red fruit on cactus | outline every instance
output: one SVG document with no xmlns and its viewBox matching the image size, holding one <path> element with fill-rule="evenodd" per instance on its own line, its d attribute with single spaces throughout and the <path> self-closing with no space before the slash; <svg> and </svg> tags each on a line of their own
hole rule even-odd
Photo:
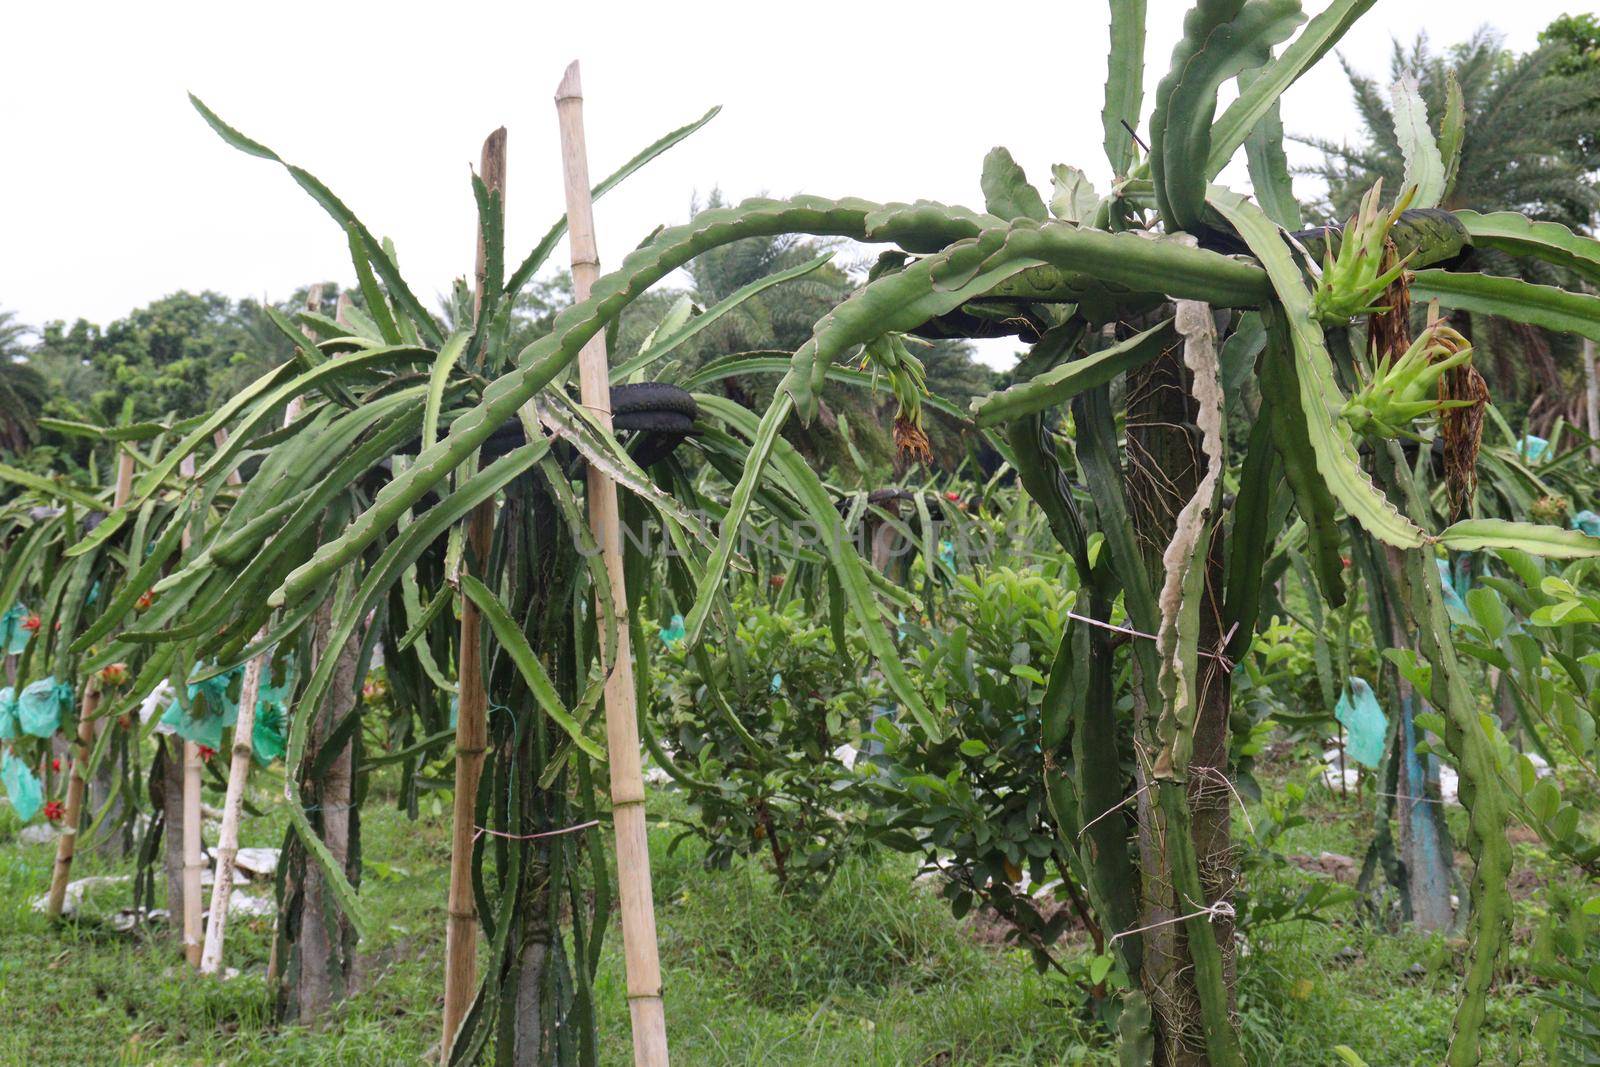
<svg viewBox="0 0 1600 1067">
<path fill-rule="evenodd" d="M 30 614 L 23 623 L 23 628 L 33 633 L 37 633 L 41 626 L 41 620 L 37 614 Z"/>
<path fill-rule="evenodd" d="M 951 502 L 959 502 L 960 498 L 959 492 L 952 490 L 945 492 L 945 499 Z"/>
<path fill-rule="evenodd" d="M 148 609 L 153 604 L 154 598 L 154 594 L 153 590 L 149 590 L 140 596 L 135 603 L 135 609 L 141 612 Z"/>
<path fill-rule="evenodd" d="M 770 577 L 769 582 L 772 588 L 782 588 L 786 582 L 786 577 L 783 575 L 774 575 Z"/>
<path fill-rule="evenodd" d="M 217 755 L 217 750 L 204 745 L 197 745 L 197 751 L 202 761 L 208 761 Z"/>
<path fill-rule="evenodd" d="M 118 662 L 108 665 L 98 673 L 98 679 L 103 685 L 114 686 L 125 684 L 128 680 L 128 669 L 125 663 Z"/>
<path fill-rule="evenodd" d="M 61 769 L 60 757 L 54 757 L 51 761 L 51 770 L 58 773 Z"/>
<path fill-rule="evenodd" d="M 53 822 L 61 820 L 65 814 L 64 806 L 62 802 L 55 800 L 51 800 L 44 805 L 44 813 L 49 820 Z"/>
</svg>

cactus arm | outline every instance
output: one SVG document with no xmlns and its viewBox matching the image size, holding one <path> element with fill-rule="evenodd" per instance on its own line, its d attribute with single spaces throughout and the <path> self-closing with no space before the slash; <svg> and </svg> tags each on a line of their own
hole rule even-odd
<svg viewBox="0 0 1600 1067">
<path fill-rule="evenodd" d="M 1439 574 L 1430 551 L 1408 551 L 1405 555 L 1405 593 L 1409 598 L 1421 652 L 1433 666 L 1431 702 L 1445 715 L 1445 742 L 1459 768 L 1461 798 L 1468 814 L 1467 848 L 1476 863 L 1469 890 L 1472 945 L 1464 981 L 1464 995 L 1456 1011 L 1451 1044 L 1446 1062 L 1452 1067 L 1467 1067 L 1481 1062 L 1479 1045 L 1487 998 L 1499 956 L 1509 938 L 1513 905 L 1506 887 L 1513 859 L 1505 830 L 1505 807 L 1495 758 L 1475 700 L 1462 673 L 1444 603 Z M 1427 510 L 1398 445 L 1392 442 L 1380 462 L 1413 516 L 1419 519 Z"/>
<path fill-rule="evenodd" d="M 865 234 L 867 216 L 883 206 L 860 200 L 835 201 L 805 196 L 789 201 L 756 200 L 705 212 L 685 226 L 667 230 L 626 258 L 621 268 L 597 281 L 591 297 L 558 314 L 552 332 L 522 350 L 515 367 L 488 385 L 479 404 L 456 419 L 443 439 L 423 451 L 412 466 L 378 493 L 371 506 L 288 577 L 269 600 L 274 607 L 293 602 L 324 588 L 331 575 L 398 520 L 400 514 L 466 459 L 498 428 L 572 363 L 580 349 L 628 304 L 655 283 L 702 252 L 744 237 L 796 232 L 859 238 Z"/>
<path fill-rule="evenodd" d="M 1333 367 L 1321 330 L 1312 317 L 1311 297 L 1300 272 L 1278 230 L 1260 209 L 1237 195 L 1214 187 L 1209 202 L 1240 234 L 1272 277 L 1288 329 L 1299 379 L 1300 409 L 1321 477 L 1331 493 L 1366 530 L 1385 542 L 1403 548 L 1413 548 L 1423 543 L 1422 531 L 1400 513 L 1361 469 L 1351 434 L 1337 416 L 1345 401 L 1334 380 Z"/>
<path fill-rule="evenodd" d="M 1515 256 L 1537 258 L 1577 274 L 1591 284 L 1600 285 L 1600 241 L 1576 233 L 1559 223 L 1546 221 L 1534 222 L 1518 212 L 1506 211 L 1483 214 L 1468 209 L 1453 213 L 1475 248 L 1490 248 Z"/>
<path fill-rule="evenodd" d="M 973 400 L 970 405 L 975 424 L 982 428 L 1032 415 L 1061 404 L 1085 389 L 1109 382 L 1118 375 L 1159 355 L 1173 341 L 1172 320 L 1168 319 L 1137 335 L 1101 351 L 1067 362 L 1003 390 L 998 390 Z"/>
<path fill-rule="evenodd" d="M 1421 299 L 1438 299 L 1444 305 L 1466 311 L 1492 315 L 1561 332 L 1573 333 L 1600 342 L 1600 297 L 1528 282 L 1517 278 L 1440 270 L 1427 270 L 1417 273 L 1412 286 L 1413 295 Z"/>
<path fill-rule="evenodd" d="M 1207 226 L 1206 211 L 1207 165 L 1220 86 L 1247 68 L 1258 66 L 1270 49 L 1288 38 L 1303 19 L 1299 0 L 1250 0 L 1230 20 L 1210 28 L 1188 59 L 1169 73 L 1163 115 L 1152 123 L 1152 172 L 1161 213 L 1169 231 L 1198 232 Z"/>
<path fill-rule="evenodd" d="M 1306 529 L 1312 567 L 1324 597 L 1335 607 L 1342 606 L 1346 598 L 1341 553 L 1342 538 L 1333 497 L 1317 469 L 1317 460 L 1303 419 L 1297 417 L 1301 388 L 1282 314 L 1268 316 L 1270 347 L 1262 360 L 1259 380 L 1263 402 L 1262 415 L 1269 429 L 1287 481 Z"/>
<path fill-rule="evenodd" d="M 1238 149 L 1291 85 L 1332 49 L 1353 24 L 1373 6 L 1376 0 L 1335 0 L 1307 24 L 1305 28 L 1276 60 L 1266 65 L 1248 85 L 1242 85 L 1239 95 L 1212 127 L 1210 139 L 1210 154 L 1206 169 L 1207 176 L 1214 179 L 1224 168 Z"/>
<path fill-rule="evenodd" d="M 1232 526 L 1229 532 L 1229 552 L 1226 576 L 1222 631 L 1233 634 L 1224 651 L 1234 659 L 1240 658 L 1250 645 L 1257 623 L 1269 549 L 1278 532 L 1273 525 L 1273 492 L 1283 469 L 1273 444 L 1271 425 L 1266 417 L 1259 417 L 1252 427 L 1240 473 Z"/>
<path fill-rule="evenodd" d="M 1146 0 L 1110 0 L 1110 50 L 1102 116 L 1105 152 L 1114 174 L 1119 177 L 1127 175 L 1132 167 L 1135 154 L 1133 130 L 1139 125 L 1143 92 L 1144 59 L 1147 15 Z"/>
</svg>

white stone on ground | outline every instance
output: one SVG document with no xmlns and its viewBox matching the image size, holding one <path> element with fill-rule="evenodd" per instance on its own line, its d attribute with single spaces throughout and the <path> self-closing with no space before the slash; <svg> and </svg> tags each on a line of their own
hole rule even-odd
<svg viewBox="0 0 1600 1067">
<path fill-rule="evenodd" d="M 275 903 L 272 898 L 236 892 L 230 895 L 228 912 L 230 916 L 246 916 L 250 917 L 269 916 L 275 913 Z"/>
<path fill-rule="evenodd" d="M 1325 785 L 1332 791 L 1336 792 L 1357 790 L 1360 781 L 1361 769 L 1353 761 L 1346 759 L 1341 771 L 1341 748 L 1335 744 L 1324 751 L 1323 756 L 1324 764 L 1322 776 Z"/>
<path fill-rule="evenodd" d="M 269 876 L 275 873 L 279 860 L 281 850 L 277 848 L 248 847 L 238 849 L 235 861 L 236 867 L 255 876 Z"/>
<path fill-rule="evenodd" d="M 75 914 L 89 891 L 113 885 L 129 883 L 130 876 L 92 876 L 68 882 L 63 899 L 62 913 L 68 915 Z M 34 911 L 45 912 L 48 906 L 48 892 L 34 900 L 32 906 Z"/>
</svg>

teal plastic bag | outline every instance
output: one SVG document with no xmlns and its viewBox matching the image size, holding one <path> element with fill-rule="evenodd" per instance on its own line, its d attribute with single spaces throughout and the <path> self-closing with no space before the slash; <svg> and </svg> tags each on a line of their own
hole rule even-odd
<svg viewBox="0 0 1600 1067">
<path fill-rule="evenodd" d="M 63 711 L 73 696 L 72 686 L 59 682 L 52 676 L 33 683 L 23 689 L 17 700 L 17 716 L 23 732 L 35 737 L 48 738 L 54 735 L 60 727 Z"/>
<path fill-rule="evenodd" d="M 19 602 L 0 615 L 0 651 L 8 655 L 18 655 L 24 651 L 32 635 L 23 625 L 29 615 L 25 606 Z"/>
<path fill-rule="evenodd" d="M 233 707 L 231 714 L 209 714 L 196 702 L 186 711 L 178 701 L 172 701 L 160 721 L 171 728 L 178 736 L 199 746 L 221 751 L 223 730 L 237 722 L 237 706 Z"/>
<path fill-rule="evenodd" d="M 666 647 L 671 648 L 686 637 L 686 632 L 683 615 L 674 613 L 669 626 L 658 631 L 659 638 Z"/>
<path fill-rule="evenodd" d="M 252 746 L 254 758 L 258 764 L 265 767 L 286 753 L 286 740 L 284 730 L 284 717 L 279 705 L 262 702 L 258 706 L 252 730 Z"/>
<path fill-rule="evenodd" d="M 237 704 L 230 696 L 229 691 L 234 681 L 242 675 L 244 667 L 240 666 L 188 686 L 189 700 L 197 715 L 215 716 L 220 715 L 228 721 L 224 725 L 230 725 L 237 717 Z"/>
<path fill-rule="evenodd" d="M 7 752 L 0 755 L 0 780 L 4 785 L 6 793 L 20 820 L 25 823 L 32 820 L 43 805 L 42 788 L 38 778 L 22 760 Z"/>
<path fill-rule="evenodd" d="M 221 748 L 224 723 L 221 715 L 205 714 L 194 704 L 186 711 L 180 702 L 173 700 L 161 717 L 161 724 L 171 728 L 177 736 L 196 745 L 216 750 Z"/>
<path fill-rule="evenodd" d="M 1452 570 L 1448 562 L 1442 558 L 1437 558 L 1436 563 L 1440 574 L 1442 596 L 1449 617 L 1453 625 L 1471 624 L 1472 620 L 1470 612 L 1464 600 L 1459 583 L 1453 580 Z"/>
<path fill-rule="evenodd" d="M 1519 452 L 1528 464 L 1535 464 L 1541 462 L 1547 455 L 1549 448 L 1549 442 L 1545 439 L 1530 434 L 1524 435 L 1519 444 Z"/>
<path fill-rule="evenodd" d="M 1345 748 L 1347 756 L 1365 767 L 1376 769 L 1380 766 L 1388 731 L 1388 720 L 1369 684 L 1361 678 L 1352 678 L 1346 692 L 1340 696 L 1335 709 L 1335 717 L 1345 728 L 1347 734 Z"/>
<path fill-rule="evenodd" d="M 1585 509 L 1573 516 L 1570 521 L 1572 528 L 1594 537 L 1600 537 L 1600 515 L 1592 511 Z"/>
<path fill-rule="evenodd" d="M 219 751 L 222 746 L 222 731 L 237 722 L 238 704 L 230 698 L 228 691 L 234 679 L 242 673 L 242 666 L 188 686 L 188 710 L 176 699 L 169 705 L 161 720 L 162 724 L 170 727 L 180 737 L 197 745 Z"/>
<path fill-rule="evenodd" d="M 17 702 L 15 692 L 12 687 L 8 686 L 0 690 L 0 740 L 10 740 L 20 736 L 20 724 L 17 713 Z"/>
<path fill-rule="evenodd" d="M 260 765 L 266 766 L 286 753 L 286 738 L 284 726 L 287 708 L 286 702 L 294 687 L 294 673 L 292 665 L 282 686 L 264 685 L 260 687 L 252 733 L 253 756 Z"/>
</svg>

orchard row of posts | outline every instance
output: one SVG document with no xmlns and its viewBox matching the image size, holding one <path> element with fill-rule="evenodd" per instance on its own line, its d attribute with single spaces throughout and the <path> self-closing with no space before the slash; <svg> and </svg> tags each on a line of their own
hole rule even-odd
<svg viewBox="0 0 1600 1067">
<path fill-rule="evenodd" d="M 609 598 L 596 588 L 602 663 L 609 663 L 604 696 L 620 908 L 636 1065 L 666 1067 L 668 1055 L 649 861 L 618 501 L 615 481 L 597 464 L 587 465 L 589 523 L 609 578 Z M 245 664 L 220 827 L 209 917 L 203 908 L 202 758 L 195 741 L 180 738 L 181 753 L 168 751 L 175 773 L 169 773 L 169 890 L 181 890 L 180 926 L 186 964 L 208 976 L 222 975 L 228 907 L 235 882 L 256 706 L 271 659 L 270 648 L 251 657 Z M 476 954 L 480 923 L 472 886 L 473 845 L 484 829 L 476 825 L 474 808 L 488 743 L 482 615 L 471 598 L 460 598 L 459 693 L 444 986 L 441 1063 L 450 1063 L 454 1042 L 479 986 Z M 586 300 L 600 273 L 585 145 L 579 66 L 570 64 L 556 93 L 575 300 Z M 71 774 L 46 909 L 51 920 L 63 915 L 80 826 L 85 822 L 89 770 L 98 733 L 99 683 L 92 679 L 83 686 Z M 608 355 L 603 331 L 583 348 L 579 358 L 580 402 L 610 430 Z M 486 580 L 497 501 L 492 497 L 473 509 L 466 521 L 463 571 Z M 487 190 L 504 198 L 506 185 L 506 130 L 500 127 L 484 141 L 479 175 Z M 113 507 L 121 509 L 130 499 L 135 460 L 131 449 L 119 450 Z M 479 232 L 476 261 L 475 315 L 481 318 L 486 280 L 486 248 Z M 302 803 L 289 768 L 285 802 Z M 298 398 L 289 404 L 282 425 L 289 427 L 301 412 Z M 181 848 L 181 878 L 173 886 L 171 854 Z M 194 458 L 188 455 L 180 468 L 183 477 L 195 477 Z M 269 974 L 279 967 L 276 938 Z M 319 708 L 300 707 L 297 714 L 319 714 Z M 191 535 L 186 527 L 181 540 L 187 550 Z M 603 647 L 612 633 L 616 648 Z M 621 622 L 608 627 L 607 615 Z"/>
</svg>

